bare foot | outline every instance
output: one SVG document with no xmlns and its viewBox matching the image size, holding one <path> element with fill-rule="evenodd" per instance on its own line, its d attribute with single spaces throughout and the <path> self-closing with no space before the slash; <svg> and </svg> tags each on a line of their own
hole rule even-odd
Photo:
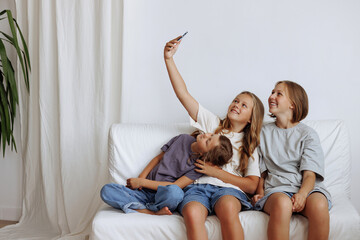
<svg viewBox="0 0 360 240">
<path fill-rule="evenodd" d="M 135 211 L 139 211 L 137 212 L 153 215 L 172 215 L 171 211 L 167 208 L 169 207 L 165 207 L 156 212 L 151 211 L 147 209 L 138 209 Z"/>
<path fill-rule="evenodd" d="M 158 211 L 154 213 L 157 215 L 172 215 L 172 213 L 169 209 L 168 207 L 165 207 L 161 209 Z"/>
</svg>

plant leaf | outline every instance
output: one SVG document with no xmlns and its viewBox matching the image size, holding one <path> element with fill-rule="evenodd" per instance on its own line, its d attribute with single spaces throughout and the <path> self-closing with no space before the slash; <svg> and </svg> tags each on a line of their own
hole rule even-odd
<svg viewBox="0 0 360 240">
<path fill-rule="evenodd" d="M 21 38 L 23 47 L 25 52 L 26 57 L 28 64 L 30 72 L 31 70 L 30 58 L 27 45 L 22 33 L 22 32 L 15 18 L 14 21 L 15 22 Z"/>
<path fill-rule="evenodd" d="M 24 61 L 21 54 L 21 50 L 18 43 L 16 30 L 15 27 L 14 18 L 13 20 L 12 14 L 10 10 L 6 10 L 7 12 L 8 19 L 11 32 L 12 32 L 14 46 L 17 52 L 18 57 L 20 61 L 22 69 L 24 76 L 25 82 L 28 89 L 28 81 L 26 78 L 24 63 Z"/>
<path fill-rule="evenodd" d="M 13 38 L 9 35 L 2 31 L 0 31 L 0 33 L 1 33 L 12 43 L 13 42 Z"/>
<path fill-rule="evenodd" d="M 10 138 L 10 135 L 7 133 L 9 133 L 11 129 L 10 124 L 10 114 L 12 119 L 12 115 L 11 112 L 9 115 L 9 110 L 10 110 L 8 106 L 9 106 L 7 98 L 7 95 L 3 84 L 0 84 L 0 100 L 2 108 L 2 110 L 4 114 L 2 121 L 2 123 L 4 126 L 6 130 L 6 138 L 9 142 Z"/>
<path fill-rule="evenodd" d="M 5 156 L 6 144 L 11 145 L 11 149 L 15 148 L 17 152 L 15 139 L 13 133 L 14 125 L 14 121 L 16 114 L 16 108 L 18 104 L 18 99 L 17 82 L 15 78 L 15 72 L 12 63 L 8 57 L 4 43 L 7 42 L 11 44 L 16 50 L 18 58 L 20 62 L 23 73 L 25 83 L 28 93 L 29 91 L 29 70 L 31 71 L 30 59 L 28 49 L 25 40 L 18 24 L 12 16 L 11 10 L 4 10 L 0 12 L 0 16 L 5 15 L 0 20 L 7 18 L 10 27 L 11 35 L 5 33 L 0 30 L 0 151 L 2 141 L 3 156 Z M 19 33 L 23 49 L 20 48 L 17 32 Z"/>
</svg>

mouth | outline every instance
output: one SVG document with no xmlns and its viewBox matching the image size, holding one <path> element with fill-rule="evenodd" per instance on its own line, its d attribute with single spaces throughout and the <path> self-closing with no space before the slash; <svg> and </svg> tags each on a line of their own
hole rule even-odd
<svg viewBox="0 0 360 240">
<path fill-rule="evenodd" d="M 269 107 L 276 107 L 278 105 L 274 102 L 269 102 Z"/>
<path fill-rule="evenodd" d="M 236 114 L 239 114 L 239 111 L 238 111 L 234 108 L 229 111 Z"/>
</svg>

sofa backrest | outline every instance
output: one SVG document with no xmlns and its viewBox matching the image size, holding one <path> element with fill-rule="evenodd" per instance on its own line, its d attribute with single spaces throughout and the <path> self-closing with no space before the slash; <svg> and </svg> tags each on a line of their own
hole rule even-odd
<svg viewBox="0 0 360 240">
<path fill-rule="evenodd" d="M 316 130 L 319 136 L 325 156 L 325 178 L 324 183 L 328 190 L 332 195 L 334 197 L 338 195 L 346 195 L 350 200 L 351 190 L 350 186 L 351 178 L 351 169 L 350 140 L 347 128 L 342 120 L 313 120 L 311 121 L 304 121 L 304 123 Z"/>
<path fill-rule="evenodd" d="M 113 124 L 110 129 L 109 136 L 109 168 L 111 179 L 114 183 L 125 184 L 127 178 L 133 177 L 137 177 L 149 162 L 157 155 L 161 152 L 160 148 L 165 144 L 173 137 L 181 133 L 190 133 L 195 129 L 186 124 Z"/>
<path fill-rule="evenodd" d="M 133 177 L 137 177 L 151 159 L 160 153 L 160 148 L 173 137 L 181 133 L 189 133 L 196 130 L 187 124 L 115 124 L 111 126 L 109 134 L 109 170 L 112 182 L 121 184 L 125 184 L 127 178 Z M 321 120 L 316 121 L 304 121 L 304 123 L 315 129 L 319 135 L 324 152 L 325 158 L 325 184 L 332 195 L 347 195 L 350 199 L 350 161 L 349 138 L 347 130 L 343 122 L 339 120 Z"/>
</svg>

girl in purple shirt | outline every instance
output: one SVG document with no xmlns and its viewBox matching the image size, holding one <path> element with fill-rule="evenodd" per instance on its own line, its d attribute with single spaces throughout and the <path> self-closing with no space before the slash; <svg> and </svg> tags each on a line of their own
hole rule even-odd
<svg viewBox="0 0 360 240">
<path fill-rule="evenodd" d="M 101 189 L 101 197 L 105 203 L 115 208 L 123 210 L 126 213 L 137 212 L 160 215 L 171 215 L 178 205 L 183 199 L 184 194 L 182 189 L 201 176 L 202 174 L 195 171 L 195 161 L 199 158 L 210 163 L 215 166 L 221 166 L 227 163 L 232 157 L 232 146 L 230 140 L 226 137 L 218 134 L 206 133 L 202 134 L 194 133 L 191 135 L 185 134 L 181 134 L 173 138 L 161 148 L 162 152 L 150 161 L 138 178 L 128 178 L 126 186 L 113 183 L 107 184 Z"/>
</svg>

